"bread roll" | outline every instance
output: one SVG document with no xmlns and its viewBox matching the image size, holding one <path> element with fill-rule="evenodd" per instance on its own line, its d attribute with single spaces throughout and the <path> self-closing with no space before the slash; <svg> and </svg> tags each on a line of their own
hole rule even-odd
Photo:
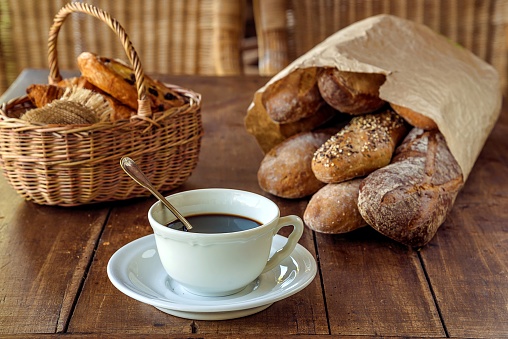
<svg viewBox="0 0 508 339">
<path fill-rule="evenodd" d="M 328 184 L 315 193 L 310 200 L 305 210 L 303 218 L 306 225 L 311 229 L 320 233 L 336 234 L 349 232 L 356 229 L 368 225 L 359 213 L 357 205 L 360 184 L 363 178 L 357 178 L 337 184 Z"/>
<path fill-rule="evenodd" d="M 394 111 L 405 119 L 412 126 L 427 130 L 437 129 L 438 128 L 435 122 L 431 119 L 427 117 L 408 108 L 391 103 L 390 105 Z"/>
<path fill-rule="evenodd" d="M 336 183 L 367 175 L 373 171 L 389 164 L 396 146 L 408 132 L 404 120 L 390 110 L 387 110 L 381 113 L 369 114 L 355 117 L 339 132 L 333 136 L 316 151 L 312 160 L 312 170 L 318 179 L 326 183 Z"/>
<path fill-rule="evenodd" d="M 314 115 L 317 111 L 324 103 L 319 91 L 317 84 L 317 80 L 318 68 L 314 68 L 298 69 L 272 84 L 263 92 L 261 100 L 269 117 L 274 121 L 280 123 L 291 123 Z"/>
<path fill-rule="evenodd" d="M 359 210 L 364 219 L 374 228 L 381 233 L 401 243 L 415 247 L 421 247 L 429 242 L 445 219 L 452 207 L 456 197 L 463 184 L 463 176 L 460 168 L 447 146 L 444 137 L 437 130 L 427 131 L 415 128 L 409 134 L 397 150 L 392 164 L 378 170 L 367 177 L 360 186 L 360 191 L 358 203 Z"/>
<path fill-rule="evenodd" d="M 385 80 L 384 74 L 370 73 L 361 73 L 340 71 L 334 68 L 327 68 L 318 75 L 318 86 L 322 97 L 332 107 L 342 112 L 354 115 L 364 114 L 373 112 L 385 105 L 385 101 L 379 98 L 379 89 Z"/>
<path fill-rule="evenodd" d="M 92 53 L 84 52 L 78 56 L 78 66 L 82 74 L 88 81 L 124 104 L 135 110 L 138 108 L 138 98 L 137 89 L 135 85 L 135 76 L 133 70 L 128 66 L 119 61 L 98 56 Z M 173 107 L 178 107 L 184 105 L 186 100 L 181 94 L 165 86 L 164 84 L 145 75 L 145 84 L 147 87 L 147 95 L 151 104 L 152 112 L 163 111 Z"/>
<path fill-rule="evenodd" d="M 260 187 L 265 191 L 277 196 L 285 198 L 300 198 L 311 195 L 325 185 L 314 177 L 311 167 L 312 157 L 317 148 L 325 142 L 330 136 L 330 134 L 324 133 L 304 132 L 296 135 L 282 142 L 267 153 L 261 163 L 257 176 Z"/>
</svg>

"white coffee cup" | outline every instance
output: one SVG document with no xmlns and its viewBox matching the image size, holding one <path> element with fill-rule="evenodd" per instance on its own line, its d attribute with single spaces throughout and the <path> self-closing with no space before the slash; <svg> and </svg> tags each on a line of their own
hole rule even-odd
<svg viewBox="0 0 508 339">
<path fill-rule="evenodd" d="M 271 270 L 293 251 L 304 230 L 303 221 L 296 215 L 280 217 L 280 210 L 274 202 L 258 194 L 239 190 L 214 188 L 187 191 L 174 194 L 166 198 L 186 217 L 205 214 L 221 214 L 236 215 L 257 221 L 262 225 L 246 230 L 227 233 L 194 233 L 170 228 L 165 225 L 176 220 L 175 216 L 158 201 L 149 210 L 148 215 L 149 221 L 154 231 L 157 249 L 163 266 L 169 276 L 191 293 L 206 296 L 222 296 L 237 293 L 263 273 Z M 273 238 L 281 228 L 287 226 L 294 226 L 286 244 L 269 258 Z"/>
</svg>

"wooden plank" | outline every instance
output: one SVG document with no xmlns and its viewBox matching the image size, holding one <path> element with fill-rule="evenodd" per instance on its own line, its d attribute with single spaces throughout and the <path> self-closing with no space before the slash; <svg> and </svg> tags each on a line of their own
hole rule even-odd
<svg viewBox="0 0 508 339">
<path fill-rule="evenodd" d="M 87 206 L 71 208 L 64 208 L 38 205 L 26 201 L 14 191 L 2 175 L 0 179 L 0 191 L 2 195 L 0 202 L 0 247 L 2 254 L 0 258 L 0 267 L 3 271 L 0 275 L 0 333 L 50 333 L 64 331 L 68 321 L 96 242 L 99 236 L 108 211 L 106 206 Z M 47 70 L 23 71 L 11 88 L 2 95 L 1 101 L 23 94 L 27 85 L 36 82 L 43 83 L 47 81 Z"/>
<path fill-rule="evenodd" d="M 100 333 L 105 331 L 113 333 L 146 333 L 150 332 L 192 334 L 192 321 L 171 317 L 148 305 L 144 304 L 124 295 L 113 286 L 106 275 L 106 267 L 109 259 L 118 248 L 138 238 L 152 233 L 146 217 L 146 212 L 155 199 L 136 199 L 124 202 L 118 202 L 116 207 L 114 207 L 101 238 L 91 267 L 68 329 L 70 333 L 77 332 Z"/>
<path fill-rule="evenodd" d="M 508 338 L 508 236 L 508 193 L 507 150 L 508 115 L 504 106 L 504 113 L 486 145 L 450 216 L 431 243 L 418 252 L 390 241 L 368 227 L 345 235 L 315 235 L 307 229 L 300 243 L 316 257 L 316 243 L 323 282 L 319 276 L 303 291 L 273 305 L 263 312 L 244 318 L 221 322 L 187 320 L 173 317 L 127 297 L 113 287 L 106 275 L 107 261 L 118 248 L 151 232 L 146 213 L 154 198 L 72 208 L 41 206 L 26 202 L 0 177 L 0 269 L 0 336 L 12 338 L 58 337 L 55 332 L 74 338 L 85 338 L 107 333 L 114 337 L 195 337 L 228 338 L 287 337 L 296 333 L 303 338 L 388 336 L 393 337 L 485 337 Z M 256 78 L 198 78 L 168 78 L 204 94 L 203 115 L 205 134 L 199 165 L 187 183 L 175 191 L 206 187 L 228 187 L 248 190 L 268 196 L 280 206 L 282 215 L 293 214 L 302 215 L 307 201 L 279 199 L 262 192 L 257 184 L 256 173 L 262 155 L 254 139 L 243 130 L 243 119 L 252 95 L 268 79 Z"/>
<path fill-rule="evenodd" d="M 115 289 L 106 277 L 106 265 L 112 254 L 121 246 L 141 236 L 152 233 L 146 215 L 148 209 L 155 199 L 149 198 L 119 204 L 114 209 L 102 238 L 93 265 L 89 274 L 69 327 L 69 333 L 78 332 L 92 333 L 106 330 L 117 333 L 186 334 L 196 333 L 224 335 L 234 333 L 268 335 L 291 334 L 328 334 L 328 326 L 319 277 L 300 293 L 278 302 L 261 312 L 248 317 L 221 322 L 213 321 L 195 321 L 178 318 L 161 312 L 152 307 L 131 299 Z M 255 90 L 264 84 L 265 79 L 255 78 L 240 78 L 243 88 L 238 91 L 239 78 L 205 78 L 195 81 L 190 78 L 187 83 L 184 78 L 178 78 L 179 85 L 204 93 L 202 113 L 205 132 L 198 166 L 188 181 L 176 191 L 210 187 L 223 187 L 247 190 L 268 196 L 276 201 L 281 208 L 281 214 L 302 214 L 304 205 L 300 202 L 290 202 L 264 194 L 258 186 L 256 176 L 258 165 L 263 156 L 254 139 L 243 129 L 243 118 Z M 311 231 L 306 231 L 300 243 L 314 254 L 314 242 Z M 282 235 L 287 235 L 288 231 L 283 231 Z"/>
<path fill-rule="evenodd" d="M 51 333 L 64 330 L 77 294 L 79 290 L 96 242 L 99 236 L 107 214 L 107 208 L 96 206 L 69 208 L 42 206 L 27 202 L 13 190 L 2 177 L 0 181 L 0 190 L 2 194 L 0 201 L 0 246 L 2 254 L 0 258 L 0 334 L 15 333 Z"/>
<path fill-rule="evenodd" d="M 484 150 L 480 155 L 462 191 L 459 195 L 450 216 L 438 232 L 436 238 L 420 252 L 431 283 L 449 336 L 508 338 L 508 166 L 508 113 L 505 106 L 503 114 L 486 143 Z"/>
<path fill-rule="evenodd" d="M 63 335 L 59 334 L 37 334 L 11 335 L 3 336 L 2 339 L 56 339 L 64 337 L 67 339 L 94 339 L 98 337 L 97 334 L 85 333 L 87 334 L 67 334 Z M 108 333 L 104 336 L 110 339 L 182 339 L 183 335 L 161 334 L 154 333 L 146 334 L 122 334 Z M 379 339 L 379 336 L 361 336 L 325 335 L 298 335 L 297 339 Z M 235 334 L 218 334 L 214 335 L 206 335 L 206 339 L 264 339 L 274 337 L 272 336 L 265 335 Z M 202 339 L 204 338 L 202 334 L 193 334 L 189 335 L 185 335 L 185 339 Z M 295 338 L 295 335 L 277 335 L 276 339 L 288 339 Z M 411 337 L 401 336 L 389 337 L 389 339 L 395 339 L 399 338 L 404 339 L 411 339 Z M 436 339 L 444 339 L 447 337 L 432 337 Z M 459 339 L 472 339 L 470 338 L 456 338 Z M 422 339 L 417 337 L 412 337 L 415 339 Z"/>
<path fill-rule="evenodd" d="M 319 256 L 330 324 L 331 334 L 344 335 L 414 336 L 430 337 L 445 336 L 443 328 L 416 251 L 394 242 L 379 234 L 369 227 L 365 227 L 344 235 L 317 235 Z"/>
</svg>

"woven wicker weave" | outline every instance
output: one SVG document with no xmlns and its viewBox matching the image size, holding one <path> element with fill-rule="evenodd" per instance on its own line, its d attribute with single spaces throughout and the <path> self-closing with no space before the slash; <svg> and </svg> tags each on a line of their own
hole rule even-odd
<svg viewBox="0 0 508 339">
<path fill-rule="evenodd" d="M 197 163 L 202 133 L 201 114 L 201 95 L 176 86 L 171 87 L 188 98 L 188 104 L 162 112 L 151 113 L 149 102 L 145 97 L 144 72 L 137 53 L 121 25 L 106 12 L 88 4 L 70 3 L 62 8 L 55 17 L 48 42 L 50 71 L 49 83 L 57 82 L 61 78 L 58 66 L 56 43 L 60 28 L 67 16 L 74 12 L 86 13 L 106 23 L 118 36 L 135 72 L 139 103 L 138 113 L 129 120 L 114 122 L 102 122 L 90 125 L 54 125 L 36 126 L 18 119 L 23 112 L 32 107 L 27 97 L 20 97 L 2 105 L 0 112 L 0 164 L 7 181 L 25 198 L 40 204 L 69 206 L 146 196 L 150 194 L 126 175 L 118 164 L 122 156 L 129 156 L 137 162 L 158 190 L 168 191 L 182 184 L 190 175 Z"/>
<path fill-rule="evenodd" d="M 508 0 L 445 0 L 288 0 L 254 0 L 254 11 L 259 48 L 260 75 L 274 75 L 297 57 L 305 53 L 327 37 L 339 30 L 359 20 L 382 13 L 390 14 L 410 19 L 428 26 L 464 46 L 496 68 L 502 79 L 504 90 L 508 95 L 508 29 Z"/>
</svg>

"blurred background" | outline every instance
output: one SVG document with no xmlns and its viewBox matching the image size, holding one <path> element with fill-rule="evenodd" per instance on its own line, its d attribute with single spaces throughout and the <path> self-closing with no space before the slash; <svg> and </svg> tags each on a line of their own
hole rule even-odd
<svg viewBox="0 0 508 339">
<path fill-rule="evenodd" d="M 508 0 L 88 0 L 83 1 L 104 9 L 124 27 L 139 55 L 146 73 L 218 75 L 225 76 L 248 74 L 274 75 L 292 61 L 338 30 L 354 22 L 376 14 L 387 13 L 423 23 L 473 52 L 496 68 L 502 79 L 503 93 L 507 93 Z M 48 68 L 47 47 L 48 34 L 55 15 L 68 1 L 58 0 L 0 0 L 0 94 L 4 92 L 24 68 Z M 58 36 L 58 64 L 61 70 L 76 68 L 76 57 L 84 50 L 105 56 L 126 59 L 123 48 L 113 31 L 88 14 L 74 13 L 66 19 Z"/>
</svg>

